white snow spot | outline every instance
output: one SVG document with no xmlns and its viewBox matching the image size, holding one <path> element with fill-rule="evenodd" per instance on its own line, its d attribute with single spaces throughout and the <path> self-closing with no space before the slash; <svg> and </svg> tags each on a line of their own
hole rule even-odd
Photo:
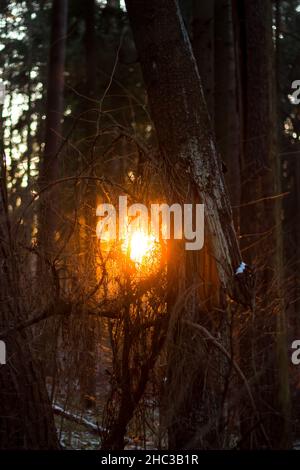
<svg viewBox="0 0 300 470">
<path fill-rule="evenodd" d="M 5 100 L 5 85 L 3 81 L 1 79 L 0 82 L 0 105 L 3 105 Z"/>
<path fill-rule="evenodd" d="M 241 262 L 240 266 L 237 268 L 235 274 L 239 274 L 243 273 L 246 267 L 246 263 L 242 262 Z"/>
</svg>

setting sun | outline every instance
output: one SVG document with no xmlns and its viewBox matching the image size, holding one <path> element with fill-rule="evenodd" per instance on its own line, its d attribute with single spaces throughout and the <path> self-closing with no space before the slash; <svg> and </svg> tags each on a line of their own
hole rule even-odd
<svg viewBox="0 0 300 470">
<path fill-rule="evenodd" d="M 155 248 L 155 236 L 147 234 L 141 230 L 137 230 L 132 233 L 124 242 L 122 246 L 123 251 L 129 254 L 130 259 L 135 263 L 140 264 L 145 261 L 151 254 Z"/>
</svg>

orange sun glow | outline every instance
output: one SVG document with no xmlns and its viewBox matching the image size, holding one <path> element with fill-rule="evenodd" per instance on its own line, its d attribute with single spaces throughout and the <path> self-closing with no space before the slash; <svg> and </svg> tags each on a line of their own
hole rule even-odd
<svg viewBox="0 0 300 470">
<path fill-rule="evenodd" d="M 122 245 L 122 251 L 128 254 L 131 260 L 137 264 L 147 263 L 153 253 L 155 249 L 155 238 L 152 234 L 148 234 L 141 230 L 135 230 L 125 239 Z"/>
</svg>

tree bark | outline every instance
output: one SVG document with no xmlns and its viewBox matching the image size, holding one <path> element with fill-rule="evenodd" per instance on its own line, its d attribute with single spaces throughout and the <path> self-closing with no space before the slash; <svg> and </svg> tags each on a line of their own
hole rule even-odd
<svg viewBox="0 0 300 470">
<path fill-rule="evenodd" d="M 216 151 L 199 75 L 189 40 L 181 18 L 177 1 L 169 0 L 146 2 L 134 0 L 127 0 L 126 4 L 133 31 L 148 94 L 151 111 L 156 128 L 161 153 L 164 159 L 171 163 L 173 169 L 181 169 L 181 180 L 185 177 L 191 178 L 202 201 L 205 205 L 206 221 L 211 238 L 221 284 L 231 296 L 241 299 L 234 287 L 234 272 L 241 262 L 241 256 L 233 225 L 232 214 L 222 172 L 221 163 Z"/>
<path fill-rule="evenodd" d="M 244 79 L 245 129 L 242 168 L 242 202 L 245 206 L 241 214 L 241 227 L 242 245 L 245 253 L 246 261 L 257 264 L 259 272 L 258 281 L 258 294 L 260 301 L 257 308 L 255 325 L 250 328 L 242 341 L 241 351 L 249 351 L 244 359 L 245 370 L 259 359 L 260 368 L 263 360 L 268 373 L 257 382 L 257 400 L 269 439 L 269 445 L 275 447 L 289 447 L 290 442 L 289 419 L 289 390 L 287 346 L 286 339 L 286 323 L 283 290 L 282 205 L 280 199 L 268 200 L 268 196 L 272 196 L 281 193 L 280 170 L 276 137 L 275 82 L 273 72 L 274 48 L 272 34 L 272 5 L 270 0 L 256 0 L 249 2 L 245 0 L 242 5 L 241 20 L 245 28 L 243 56 L 247 58 L 245 62 Z M 246 446 L 261 446 L 261 442 L 244 442 Z M 276 410 L 276 414 L 270 414 L 270 408 Z M 247 371 L 253 375 L 253 368 Z M 253 205 L 246 205 L 261 200 Z M 249 352 L 252 358 L 249 362 Z"/>
<path fill-rule="evenodd" d="M 16 333 L 5 338 L 7 354 L 7 363 L 0 366 L 0 449 L 54 449 L 59 447 L 54 420 L 43 374 L 32 350 L 33 337 L 24 331 Z M 22 279 L 19 270 L 21 256 L 12 236 L 11 223 L 8 208 L 6 180 L 6 169 L 5 160 L 2 153 L 0 167 L 1 184 L 0 191 L 0 300 L 1 305 L 0 320 L 0 330 L 6 329 L 8 325 L 14 325 L 24 319 L 24 298 L 21 287 Z"/>
<path fill-rule="evenodd" d="M 240 251 L 234 229 L 229 199 L 225 188 L 221 161 L 216 151 L 209 117 L 195 60 L 187 34 L 180 15 L 177 1 L 169 0 L 146 2 L 135 0 L 127 0 L 126 4 L 139 56 L 148 94 L 152 117 L 156 128 L 161 155 L 167 166 L 170 176 L 171 202 L 203 202 L 205 206 L 207 231 L 205 237 L 210 239 L 211 250 L 215 258 L 220 283 L 226 293 L 246 304 L 252 304 L 252 292 L 243 278 L 237 290 L 234 273 L 241 261 Z M 180 392 L 176 387 L 177 379 L 182 385 L 187 360 L 180 358 L 182 349 L 193 343 L 186 351 L 197 350 L 203 360 L 202 346 L 199 341 L 197 346 L 194 339 L 188 338 L 180 321 L 181 315 L 188 315 L 196 321 L 203 319 L 203 310 L 199 301 L 199 257 L 190 251 L 185 254 L 180 245 L 171 241 L 168 268 L 168 307 L 171 317 L 172 338 L 176 345 L 169 355 L 168 389 L 173 387 L 174 396 Z M 203 413 L 203 405 L 199 396 L 197 405 L 186 401 L 186 419 L 171 423 L 170 446 L 175 449 L 201 445 L 201 438 L 197 438 L 197 432 L 202 423 Z M 200 372 L 204 362 L 198 364 L 197 379 L 193 382 L 189 374 L 189 383 L 185 383 L 184 395 L 189 391 L 202 388 L 204 375 Z M 176 312 L 176 301 L 186 295 L 189 288 L 194 291 L 186 298 L 186 308 Z M 197 417 L 192 414 L 196 407 L 199 412 Z M 208 408 L 204 408 L 206 419 L 208 419 Z M 181 418 L 185 414 L 179 404 Z M 210 438 L 217 442 L 214 435 Z M 177 370 L 178 360 L 180 365 Z"/>
<path fill-rule="evenodd" d="M 215 29 L 214 8 L 214 0 L 201 1 L 193 0 L 193 7 L 192 30 L 192 46 L 203 88 L 204 95 L 212 124 L 214 121 L 214 111 L 215 93 L 214 89 L 215 79 L 215 73 L 214 52 L 215 46 L 214 33 Z"/>
<path fill-rule="evenodd" d="M 87 317 L 84 331 L 85 349 L 82 356 L 83 372 L 80 376 L 80 385 L 81 397 L 84 407 L 91 408 L 95 407 L 96 385 L 96 332 L 97 320 L 91 317 Z M 83 240 L 84 258 L 83 269 L 88 280 L 89 285 L 96 285 L 97 281 L 96 276 L 94 260 L 96 255 L 93 249 L 95 240 L 93 236 L 96 225 L 96 218 L 95 214 L 96 204 L 96 185 L 88 181 L 83 197 L 82 218 L 84 221 Z M 87 0 L 85 6 L 85 39 L 86 73 L 86 94 L 90 99 L 95 99 L 96 95 L 97 69 L 96 50 L 96 34 L 95 21 L 96 9 L 95 0 Z M 90 147 L 94 139 L 95 127 L 93 123 L 87 122 L 84 127 L 87 143 L 85 150 L 90 167 L 89 172 L 90 176 L 95 176 L 94 163 L 89 156 L 91 154 Z M 92 121 L 95 116 L 93 112 L 87 113 L 91 106 L 91 102 L 87 100 L 86 105 L 86 115 L 87 121 Z"/>
<path fill-rule="evenodd" d="M 216 0 L 215 5 L 215 131 L 217 147 L 226 165 L 226 179 L 230 196 L 231 204 L 236 207 L 234 213 L 235 228 L 239 232 L 239 226 L 238 207 L 241 201 L 240 164 L 242 150 L 241 133 L 241 114 L 238 84 L 237 63 L 237 59 L 235 51 L 235 46 L 231 0 Z"/>
<path fill-rule="evenodd" d="M 65 49 L 67 30 L 67 14 L 68 0 L 53 0 L 52 13 L 51 39 L 50 46 L 47 95 L 46 116 L 45 143 L 44 151 L 40 171 L 40 187 L 41 189 L 58 177 L 59 167 L 59 163 L 58 154 L 60 145 L 62 141 L 62 124 L 64 107 L 63 93 L 64 95 L 64 75 Z M 49 257 L 53 256 L 53 244 L 56 227 L 55 205 L 57 204 L 58 198 L 48 194 L 42 199 L 40 207 L 39 230 L 39 242 L 42 249 Z"/>
</svg>

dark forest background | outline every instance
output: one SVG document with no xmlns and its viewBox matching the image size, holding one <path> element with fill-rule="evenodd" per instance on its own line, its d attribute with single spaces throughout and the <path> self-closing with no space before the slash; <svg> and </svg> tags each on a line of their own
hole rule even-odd
<svg viewBox="0 0 300 470">
<path fill-rule="evenodd" d="M 6 87 L 6 98 L 1 110 L 0 287 L 0 337 L 7 345 L 7 364 L 0 366 L 0 449 L 43 449 L 119 449 L 128 448 L 173 449 L 292 448 L 300 441 L 300 369 L 291 363 L 292 342 L 300 337 L 300 109 L 293 96 L 292 82 L 300 78 L 300 2 L 296 0 L 166 0 L 106 0 L 0 1 L 0 77 Z M 186 252 L 179 241 L 157 246 L 138 264 L 117 243 L 104 248 L 96 236 L 96 206 L 101 202 L 116 203 L 119 195 L 125 193 L 132 202 L 204 202 L 206 211 L 205 246 L 200 252 Z M 244 272 L 236 271 L 242 261 L 247 264 Z"/>
</svg>

